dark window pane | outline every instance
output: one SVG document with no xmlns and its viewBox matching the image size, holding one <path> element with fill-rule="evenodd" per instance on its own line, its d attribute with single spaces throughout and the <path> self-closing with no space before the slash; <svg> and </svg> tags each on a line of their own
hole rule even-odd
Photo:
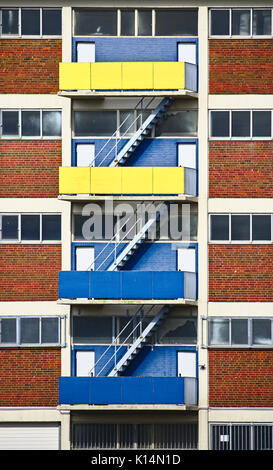
<svg viewBox="0 0 273 470">
<path fill-rule="evenodd" d="M 151 10 L 139 10 L 138 13 L 138 35 L 141 36 L 151 36 L 152 34 L 152 14 Z"/>
<path fill-rule="evenodd" d="M 185 10 L 156 10 L 156 35 L 163 36 L 186 35 L 197 35 L 198 26 L 197 24 L 198 16 L 197 9 L 188 10 L 184 9 Z"/>
<path fill-rule="evenodd" d="M 39 319 L 37 318 L 21 318 L 20 323 L 21 331 L 21 335 L 20 342 L 23 343 L 39 343 Z"/>
<path fill-rule="evenodd" d="M 40 111 L 22 111 L 22 136 L 40 136 Z"/>
<path fill-rule="evenodd" d="M 250 35 L 250 10 L 233 10 L 232 13 L 232 35 L 242 35 L 242 36 L 246 35 Z"/>
<path fill-rule="evenodd" d="M 253 9 L 253 35 L 271 35 L 271 10 L 265 10 Z"/>
<path fill-rule="evenodd" d="M 116 10 L 83 10 L 75 12 L 75 35 L 117 35 L 117 14 Z"/>
<path fill-rule="evenodd" d="M 83 216 L 79 214 L 75 214 L 74 217 L 74 238 L 77 240 L 84 240 L 84 238 L 82 230 L 84 222 L 85 222 L 91 217 L 89 216 Z M 90 230 L 92 230 L 92 227 L 90 227 Z M 94 227 L 93 228 L 94 230 Z"/>
<path fill-rule="evenodd" d="M 242 319 L 231 319 L 231 344 L 246 345 L 248 344 L 248 320 Z"/>
<path fill-rule="evenodd" d="M 157 333 L 158 343 L 165 344 L 192 344 L 196 343 L 197 339 L 197 323 L 196 319 L 188 319 L 182 318 L 168 317 L 159 327 Z"/>
<path fill-rule="evenodd" d="M 228 35 L 230 34 L 229 30 L 229 26 L 230 16 L 229 10 L 211 10 L 211 35 Z"/>
<path fill-rule="evenodd" d="M 210 229 L 211 233 L 211 239 L 212 241 L 223 240 L 229 240 L 229 216 L 227 215 L 211 215 L 210 221 L 211 227 Z"/>
<path fill-rule="evenodd" d="M 105 317 L 90 317 L 87 316 L 83 317 L 73 317 L 73 338 L 74 342 L 94 344 L 107 343 L 112 343 L 112 317 L 109 316 Z"/>
<path fill-rule="evenodd" d="M 2 218 L 2 233 L 1 237 L 3 240 L 6 239 L 14 240 L 18 239 L 18 217 L 16 214 L 15 216 L 11 215 L 3 215 Z"/>
<path fill-rule="evenodd" d="M 231 240 L 249 240 L 250 238 L 250 216 L 248 215 L 232 215 L 231 218 Z"/>
<path fill-rule="evenodd" d="M 16 319 L 1 319 L 0 322 L 1 331 L 0 334 L 0 342 L 1 344 L 6 343 L 16 343 Z"/>
<path fill-rule="evenodd" d="M 230 132 L 229 117 L 229 112 L 227 111 L 212 111 L 211 114 L 211 137 L 229 137 Z"/>
<path fill-rule="evenodd" d="M 40 240 L 40 216 L 38 215 L 22 215 L 21 218 L 21 239 L 24 240 Z"/>
<path fill-rule="evenodd" d="M 209 344 L 212 345 L 222 345 L 229 344 L 229 320 L 221 319 L 213 320 L 209 321 Z"/>
<path fill-rule="evenodd" d="M 61 111 L 43 111 L 42 116 L 42 135 L 45 136 L 61 136 L 61 132 L 62 116 Z"/>
<path fill-rule="evenodd" d="M 135 14 L 134 10 L 121 10 L 121 35 L 124 36 L 133 36 L 135 33 Z"/>
<path fill-rule="evenodd" d="M 61 240 L 61 216 L 59 215 L 42 215 L 42 240 Z"/>
<path fill-rule="evenodd" d="M 75 136 L 111 136 L 115 131 L 117 127 L 116 116 L 116 112 L 114 111 L 96 112 L 98 111 L 75 111 Z"/>
<path fill-rule="evenodd" d="M 232 114 L 232 137 L 249 137 L 250 135 L 250 112 L 248 111 L 233 111 Z"/>
<path fill-rule="evenodd" d="M 265 240 L 271 240 L 271 215 L 253 215 L 252 218 L 252 239 L 256 241 Z"/>
<path fill-rule="evenodd" d="M 130 110 L 126 111 L 120 111 L 120 127 L 119 131 L 121 136 L 130 135 L 134 134 L 135 122 L 135 116 L 134 111 L 128 111 Z"/>
<path fill-rule="evenodd" d="M 45 35 L 61 35 L 62 29 L 62 24 L 61 11 L 60 9 L 52 10 L 43 9 L 42 15 L 42 34 Z"/>
<path fill-rule="evenodd" d="M 271 334 L 271 320 L 263 319 L 256 319 L 252 321 L 252 343 L 258 345 L 267 345 L 272 343 Z"/>
<path fill-rule="evenodd" d="M 253 111 L 253 136 L 256 137 L 271 137 L 271 111 Z"/>
<path fill-rule="evenodd" d="M 22 35 L 40 35 L 40 10 L 34 9 L 22 9 Z"/>
<path fill-rule="evenodd" d="M 193 110 L 194 111 L 178 111 L 167 113 L 165 113 L 156 126 L 155 131 L 155 136 L 179 136 L 196 135 L 197 131 L 197 119 L 198 115 L 197 111 Z"/>
<path fill-rule="evenodd" d="M 3 111 L 2 114 L 2 135 L 5 136 L 13 135 L 15 136 L 19 135 L 19 122 L 18 111 Z"/>
<path fill-rule="evenodd" d="M 42 335 L 41 339 L 42 343 L 58 343 L 59 341 L 59 322 L 57 318 L 42 318 L 41 323 L 42 321 L 42 330 L 41 335 Z"/>
<path fill-rule="evenodd" d="M 7 9 L 9 10 L 4 9 L 3 11 L 2 9 L 2 33 L 3 35 L 8 34 L 18 34 L 19 32 L 18 17 L 18 9 Z"/>
</svg>

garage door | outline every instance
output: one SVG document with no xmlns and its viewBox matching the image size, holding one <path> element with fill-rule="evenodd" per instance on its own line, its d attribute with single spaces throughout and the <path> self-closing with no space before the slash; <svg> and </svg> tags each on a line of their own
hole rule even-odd
<svg viewBox="0 0 273 470">
<path fill-rule="evenodd" d="M 56 424 L 34 425 L 6 424 L 8 425 L 0 425 L 0 450 L 59 450 L 60 446 L 59 447 L 60 438 L 59 436 L 60 426 Z"/>
</svg>

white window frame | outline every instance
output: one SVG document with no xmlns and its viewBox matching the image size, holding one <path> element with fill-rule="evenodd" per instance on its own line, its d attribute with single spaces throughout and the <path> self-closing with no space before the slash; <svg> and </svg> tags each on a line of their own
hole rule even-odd
<svg viewBox="0 0 273 470">
<path fill-rule="evenodd" d="M 5 140 L 13 140 L 17 139 L 26 140 L 62 140 L 62 124 L 61 127 L 61 135 L 57 136 L 43 136 L 42 126 L 42 122 L 43 112 L 51 112 L 49 111 L 55 112 L 57 111 L 61 113 L 61 119 L 62 117 L 62 109 L 55 109 L 51 108 L 47 109 L 43 108 L 44 109 L 32 108 L 22 108 L 18 109 L 14 108 L 0 108 L 0 139 Z M 35 111 L 40 113 L 40 136 L 22 136 L 22 111 Z M 3 135 L 2 131 L 3 127 L 3 112 L 7 111 L 18 112 L 18 135 Z"/>
<path fill-rule="evenodd" d="M 273 321 L 272 317 L 264 317 L 262 316 L 258 317 L 236 316 L 212 316 L 208 318 L 208 325 L 206 337 L 208 348 L 218 348 L 223 349 L 221 348 L 234 349 L 249 349 L 247 348 L 256 349 L 273 349 Z M 229 322 L 229 344 L 210 344 L 210 336 L 209 338 L 210 330 L 209 323 L 214 321 L 212 320 L 225 320 Z M 253 324 L 253 320 L 271 320 L 271 344 L 253 344 L 252 341 Z M 231 326 L 232 320 L 247 320 L 248 324 L 248 344 L 232 344 L 231 331 Z"/>
<path fill-rule="evenodd" d="M 208 230 L 208 236 L 209 244 L 256 244 L 260 244 L 264 245 L 273 243 L 273 214 L 269 213 L 243 213 L 239 212 L 237 213 L 234 212 L 230 213 L 209 213 Z M 250 215 L 250 240 L 231 240 L 231 215 Z M 253 240 L 252 235 L 252 215 L 266 215 L 270 216 L 271 222 L 271 240 Z M 229 240 L 215 240 L 211 239 L 211 217 L 216 215 L 223 216 L 229 216 Z"/>
<path fill-rule="evenodd" d="M 224 7 L 220 8 L 216 8 L 212 7 L 209 11 L 209 38 L 214 39 L 253 39 L 265 39 L 273 37 L 273 8 L 265 7 L 246 7 L 226 8 Z M 232 35 L 232 10 L 246 10 L 250 11 L 250 35 Z M 253 35 L 253 10 L 267 10 L 271 11 L 271 35 Z M 211 16 L 211 12 L 216 10 L 218 11 L 229 10 L 229 35 L 212 35 L 211 32 L 212 23 Z"/>
<path fill-rule="evenodd" d="M 273 139 L 273 109 L 210 109 L 209 112 L 209 140 L 226 141 L 230 140 L 239 141 L 269 141 Z M 259 111 L 270 112 L 271 114 L 271 137 L 259 137 L 253 136 L 253 112 L 261 112 Z M 244 112 L 246 111 L 250 112 L 250 136 L 242 137 L 232 136 L 232 112 Z M 229 113 L 229 136 L 212 136 L 212 112 L 225 112 Z"/>
<path fill-rule="evenodd" d="M 62 320 L 66 319 L 66 315 L 31 315 L 27 316 L 9 315 L 5 316 L 1 315 L 0 318 L 0 330 L 1 328 L 1 320 L 10 319 L 16 319 L 16 342 L 12 343 L 4 343 L 0 342 L 0 348 L 13 347 L 57 347 L 57 346 L 61 347 L 65 347 L 65 341 L 62 337 Z M 21 343 L 21 319 L 39 319 L 39 343 Z M 55 343 L 42 343 L 42 319 L 53 319 L 53 318 L 58 320 L 58 341 Z M 65 328 L 64 333 L 65 335 Z M 1 330 L 0 333 L 1 336 Z"/>
<path fill-rule="evenodd" d="M 40 39 L 44 38 L 53 39 L 58 39 L 62 38 L 62 33 L 59 35 L 42 35 L 42 26 L 43 10 L 61 10 L 62 14 L 62 8 L 54 7 L 43 7 L 45 8 L 37 7 L 21 7 L 11 6 L 7 7 L 0 8 L 0 37 L 7 39 L 18 39 L 22 38 L 29 39 Z M 22 9 L 27 10 L 40 10 L 40 35 L 22 35 Z M 18 10 L 18 34 L 2 34 L 2 10 Z"/>
<path fill-rule="evenodd" d="M 31 213 L 30 212 L 22 213 L 12 213 L 8 212 L 6 213 L 2 212 L 1 214 L 0 212 L 0 229 L 2 228 L 2 216 L 18 216 L 18 238 L 17 240 L 11 239 L 2 239 L 2 234 L 1 229 L 0 232 L 0 244 L 61 244 L 63 240 L 43 240 L 42 237 L 42 216 L 45 215 L 60 215 L 61 217 L 61 213 L 39 213 L 35 212 Z M 24 215 L 39 215 L 40 217 L 40 239 L 38 240 L 21 240 L 21 216 Z"/>
</svg>

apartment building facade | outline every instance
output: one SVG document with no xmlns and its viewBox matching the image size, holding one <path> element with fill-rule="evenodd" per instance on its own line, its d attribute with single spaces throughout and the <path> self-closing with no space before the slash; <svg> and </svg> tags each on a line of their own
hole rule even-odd
<svg viewBox="0 0 273 470">
<path fill-rule="evenodd" d="M 273 393 L 272 389 L 273 305 L 271 280 L 272 214 L 271 150 L 273 133 L 272 66 L 273 9 L 269 2 L 239 2 L 235 6 L 220 2 L 146 2 L 125 4 L 114 2 L 44 2 L 8 4 L 1 2 L 0 141 L 1 192 L 0 213 L 1 286 L 0 291 L 0 449 L 135 449 L 264 450 L 273 448 Z"/>
</svg>

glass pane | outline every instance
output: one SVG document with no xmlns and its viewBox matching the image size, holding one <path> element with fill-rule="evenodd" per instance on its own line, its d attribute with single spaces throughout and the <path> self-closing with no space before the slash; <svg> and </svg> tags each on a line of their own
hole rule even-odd
<svg viewBox="0 0 273 470">
<path fill-rule="evenodd" d="M 61 240 L 61 216 L 59 215 L 42 215 L 42 240 Z"/>
<path fill-rule="evenodd" d="M 107 344 L 112 343 L 112 317 L 109 316 L 105 317 L 91 317 L 86 316 L 82 317 L 73 317 L 73 339 L 74 343 L 78 343 L 101 344 Z"/>
<path fill-rule="evenodd" d="M 222 345 L 229 344 L 229 320 L 221 319 L 214 319 L 209 321 L 209 344 L 212 345 Z"/>
<path fill-rule="evenodd" d="M 61 11 L 60 9 L 52 10 L 43 9 L 42 15 L 42 34 L 45 35 L 61 35 L 62 31 L 62 22 Z"/>
<path fill-rule="evenodd" d="M 41 335 L 42 333 L 42 337 L 41 339 L 42 343 L 53 343 L 55 344 L 59 342 L 59 322 L 58 318 L 42 318 L 41 320 L 42 326 L 42 330 Z"/>
<path fill-rule="evenodd" d="M 246 35 L 250 35 L 250 10 L 233 10 L 232 13 L 232 35 L 242 35 L 242 36 Z"/>
<path fill-rule="evenodd" d="M 34 9 L 22 9 L 22 17 L 21 15 L 22 21 L 22 35 L 40 35 L 40 10 Z"/>
<path fill-rule="evenodd" d="M 91 217 L 87 216 L 83 216 L 79 214 L 75 214 L 74 217 L 74 236 L 75 240 L 84 240 L 84 237 L 82 231 L 82 227 L 85 221 L 86 221 Z"/>
<path fill-rule="evenodd" d="M 155 131 L 155 136 L 186 136 L 188 135 L 193 136 L 197 134 L 197 120 L 198 114 L 196 110 L 192 111 L 180 111 L 165 113 L 156 126 Z"/>
<path fill-rule="evenodd" d="M 115 131 L 117 127 L 116 115 L 116 111 L 108 111 L 102 112 L 98 111 L 75 111 L 74 115 L 75 119 L 75 136 L 111 136 Z"/>
<path fill-rule="evenodd" d="M 61 134 L 62 116 L 61 111 L 43 111 L 42 114 L 42 135 L 45 136 L 61 136 Z"/>
<path fill-rule="evenodd" d="M 248 111 L 233 111 L 232 114 L 232 137 L 249 137 L 250 135 L 250 112 Z"/>
<path fill-rule="evenodd" d="M 256 137 L 271 137 L 271 111 L 253 111 L 253 136 Z"/>
<path fill-rule="evenodd" d="M 40 216 L 38 215 L 22 215 L 21 218 L 21 239 L 24 240 L 40 240 Z"/>
<path fill-rule="evenodd" d="M 211 240 L 215 241 L 220 240 L 229 240 L 229 215 L 211 215 L 210 219 L 210 223 L 211 227 L 210 228 L 211 234 L 210 236 Z"/>
<path fill-rule="evenodd" d="M 198 16 L 197 9 L 188 10 L 184 9 L 185 10 L 156 10 L 156 35 L 159 36 L 189 35 L 191 36 L 197 35 L 198 26 L 197 24 Z"/>
<path fill-rule="evenodd" d="M 2 114 L 2 135 L 5 136 L 13 135 L 15 136 L 19 135 L 19 118 L 18 111 L 3 111 Z"/>
<path fill-rule="evenodd" d="M 197 340 L 197 323 L 196 319 L 174 318 L 167 318 L 158 329 L 157 333 L 158 343 L 165 344 L 195 344 Z"/>
<path fill-rule="evenodd" d="M 134 133 L 135 125 L 134 123 L 135 119 L 134 111 L 120 111 L 120 126 L 121 124 L 120 131 L 120 135 L 123 136 L 127 135 L 131 135 Z"/>
<path fill-rule="evenodd" d="M 211 35 L 228 35 L 230 34 L 229 27 L 230 15 L 229 10 L 211 10 Z"/>
<path fill-rule="evenodd" d="M 152 14 L 151 10 L 138 10 L 138 35 L 141 36 L 151 36 L 152 34 Z"/>
<path fill-rule="evenodd" d="M 271 334 L 271 320 L 269 319 L 253 319 L 252 322 L 252 341 L 253 345 L 267 345 L 272 343 Z"/>
<path fill-rule="evenodd" d="M 75 35 L 117 35 L 117 10 L 82 10 L 75 12 Z"/>
<path fill-rule="evenodd" d="M 134 10 L 121 10 L 121 35 L 124 36 L 133 36 L 135 33 L 135 14 Z"/>
<path fill-rule="evenodd" d="M 273 429 L 271 424 L 269 425 L 259 425 L 253 426 L 253 434 L 254 432 L 253 441 L 253 450 L 272 450 L 273 448 Z"/>
<path fill-rule="evenodd" d="M 265 10 L 253 9 L 253 35 L 271 35 L 271 10 Z"/>
<path fill-rule="evenodd" d="M 3 10 L 2 11 L 2 33 L 3 35 L 8 34 L 18 34 L 19 32 L 18 17 L 18 9 L 5 9 Z"/>
<path fill-rule="evenodd" d="M 231 319 L 231 344 L 246 345 L 248 344 L 248 320 L 242 319 Z"/>
<path fill-rule="evenodd" d="M 252 239 L 256 241 L 265 240 L 271 240 L 271 215 L 253 215 L 252 218 Z"/>
<path fill-rule="evenodd" d="M 231 218 L 231 240 L 250 240 L 250 216 L 248 215 L 232 215 Z"/>
<path fill-rule="evenodd" d="M 5 239 L 14 240 L 18 239 L 18 217 L 16 214 L 15 216 L 11 215 L 3 215 L 2 218 L 2 230 L 1 239 Z"/>
<path fill-rule="evenodd" d="M 22 136 L 40 136 L 40 111 L 22 111 Z"/>
<path fill-rule="evenodd" d="M 211 114 L 211 137 L 229 137 L 230 133 L 229 116 L 229 112 L 227 111 L 212 111 Z"/>
<path fill-rule="evenodd" d="M 20 341 L 22 343 L 39 343 L 39 319 L 37 318 L 21 318 L 20 321 L 20 332 L 21 336 Z"/>
<path fill-rule="evenodd" d="M 6 343 L 16 343 L 16 319 L 1 319 L 0 322 L 0 342 L 1 344 Z"/>
</svg>

